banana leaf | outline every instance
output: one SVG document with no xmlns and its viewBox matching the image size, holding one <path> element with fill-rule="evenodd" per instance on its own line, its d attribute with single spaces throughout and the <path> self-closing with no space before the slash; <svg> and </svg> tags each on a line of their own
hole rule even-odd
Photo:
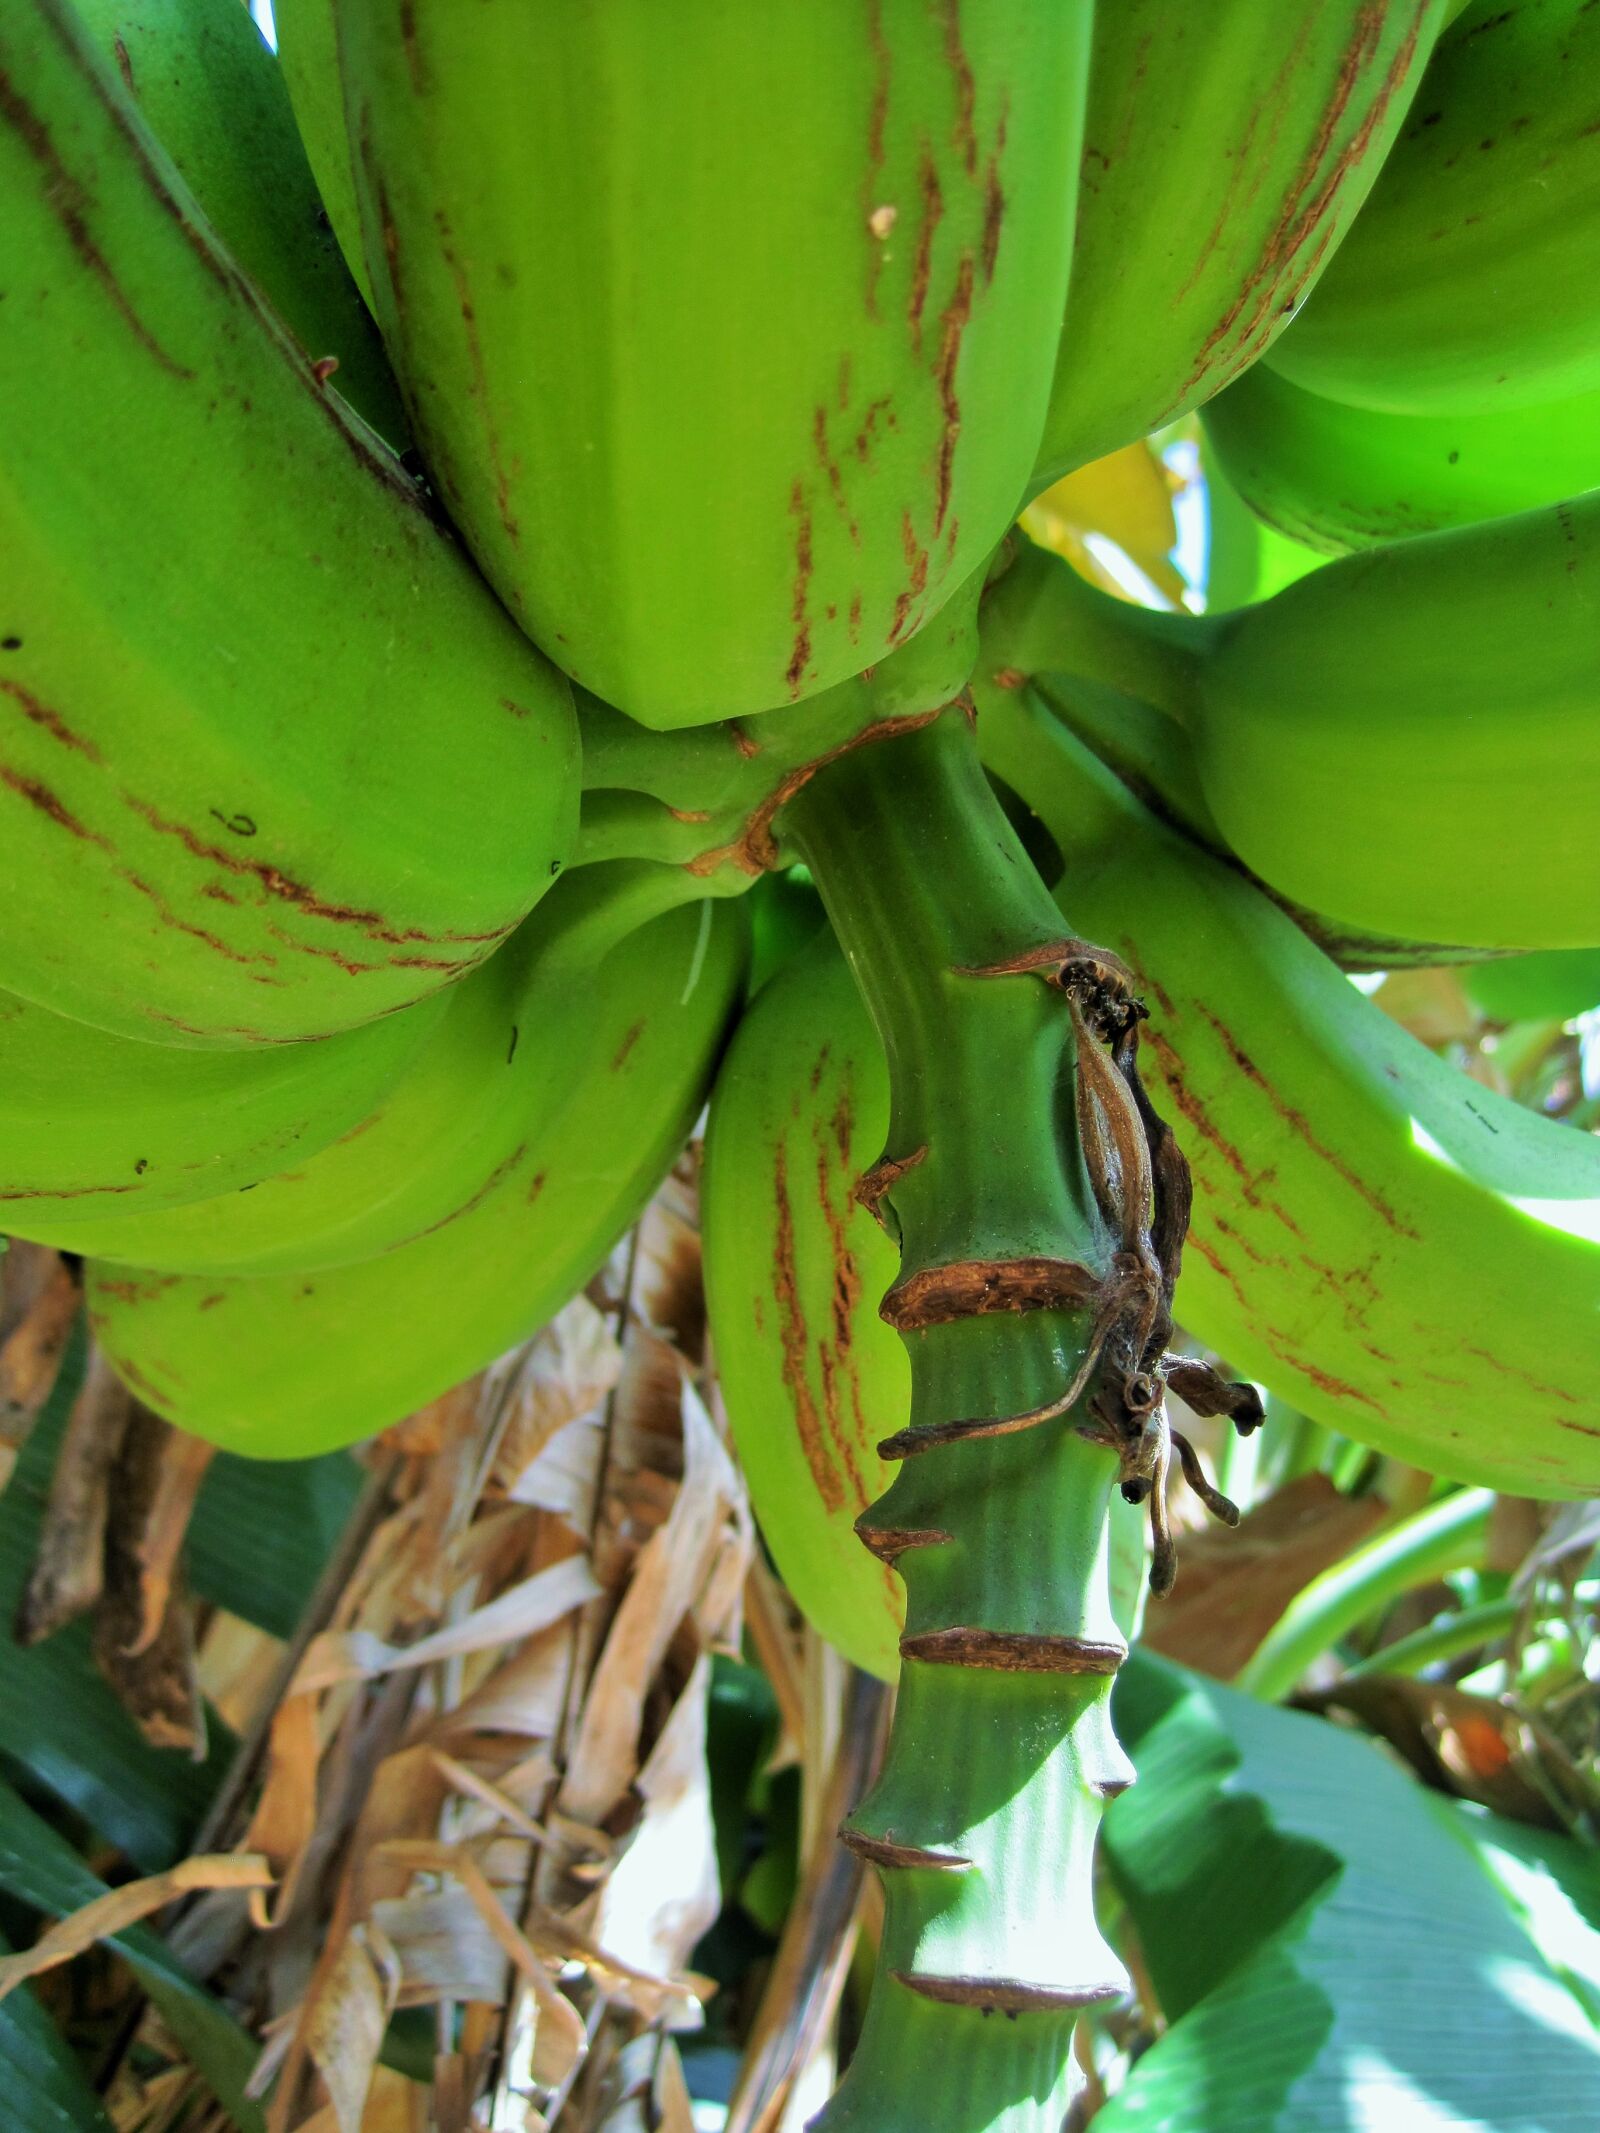
<svg viewBox="0 0 1600 2133">
<path fill-rule="evenodd" d="M 342 1451 L 307 1460 L 262 1463 L 219 1452 L 206 1473 L 188 1531 L 186 1555 L 190 1584 L 197 1595 L 278 1637 L 289 1638 L 362 1490 L 363 1470 L 349 1454 Z"/>
<path fill-rule="evenodd" d="M 1106 1861 L 1130 1913 L 1168 2027 L 1095 2120 L 1103 2133 L 1411 2133 L 1449 2126 L 1499 2133 L 1588 2133 L 1600 2122 L 1600 2033 L 1593 2016 L 1600 1961 L 1593 1855 L 1445 1802 L 1404 1775 L 1370 1740 L 1320 1720 L 1273 1708 L 1142 1653 L 1127 1667 L 1118 1695 L 1118 1729 L 1139 1764 L 1140 1782 L 1106 1816 Z"/>
<path fill-rule="evenodd" d="M 46 2125 L 55 2133 L 111 2133 L 112 2124 L 79 2063 L 29 1988 L 22 1986 L 0 2005 L 0 2133 L 38 2133 Z M 0 1954 L 11 1952 L 8 1943 L 0 1936 Z"/>
<path fill-rule="evenodd" d="M 264 2133 L 264 2113 L 244 2092 L 258 2049 L 217 2000 L 188 1973 L 149 1925 L 135 1925 L 112 1939 L 111 1944 L 126 1961 L 160 2013 L 173 2038 L 213 2094 L 237 2133 Z M 10 1787 L 0 1783 L 0 1889 L 53 1920 L 106 1894 L 106 1885 L 90 1870 L 65 1839 L 30 1808 Z M 24 2093 L 15 2099 L 23 2115 L 13 2122 L 31 2133 L 49 2123 L 40 2098 Z M 0 2015 L 23 1997 L 21 1992 L 0 2006 Z M 8 2124 L 0 2112 L 0 2129 Z"/>
</svg>

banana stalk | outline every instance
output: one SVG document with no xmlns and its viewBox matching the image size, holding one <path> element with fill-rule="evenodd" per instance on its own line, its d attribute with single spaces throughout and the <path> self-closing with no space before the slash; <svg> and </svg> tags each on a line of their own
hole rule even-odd
<svg viewBox="0 0 1600 2133">
<path fill-rule="evenodd" d="M 1169 1134 L 1135 1104 L 1136 1072 L 1118 1073 L 1137 1022 L 1114 960 L 1062 936 L 1061 918 L 985 783 L 968 718 L 957 707 L 926 726 L 844 755 L 819 772 L 783 813 L 783 835 L 812 872 L 886 1049 L 892 1094 L 888 1147 L 857 1188 L 901 1246 L 900 1271 L 881 1308 L 911 1358 L 910 1422 L 880 1447 L 901 1470 L 856 1528 L 907 1589 L 900 1697 L 883 1777 L 844 1827 L 844 1841 L 881 1871 L 887 1904 L 881 1956 L 859 2048 L 823 2127 L 984 2127 L 1006 2133 L 1058 2127 L 1073 2085 L 1069 2038 L 1079 2009 L 1123 1993 L 1127 1980 L 1092 1915 L 1091 1858 L 1103 1803 L 1134 1775 L 1111 1730 L 1108 1696 L 1126 1648 L 1110 1608 L 1106 1512 L 1113 1484 L 1150 1503 L 1158 1534 L 1157 1581 L 1171 1574 L 1161 1501 L 1166 1459 L 1160 1373 L 1170 1288 L 1146 1219 L 1153 1187 L 1166 1266 L 1187 1211 Z"/>
</svg>

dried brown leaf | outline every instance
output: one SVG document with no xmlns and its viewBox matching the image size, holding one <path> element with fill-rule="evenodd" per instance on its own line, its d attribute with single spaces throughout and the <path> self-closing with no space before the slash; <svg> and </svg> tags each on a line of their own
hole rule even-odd
<svg viewBox="0 0 1600 2133">
<path fill-rule="evenodd" d="M 352 1926 L 321 1981 L 305 2021 L 306 2047 L 326 2087 L 339 2133 L 361 2133 L 366 2103 L 379 2049 L 399 1993 L 400 1967 L 395 1952 L 380 1929 L 369 1921 Z"/>
<path fill-rule="evenodd" d="M 61 1438 L 30 1577 L 17 1611 L 13 1634 L 23 1646 L 37 1643 L 94 1605 L 104 1587 L 106 1534 L 111 1495 L 111 1477 L 133 1416 L 133 1400 L 102 1353 L 95 1348 Z"/>
<path fill-rule="evenodd" d="M 271 1911 L 261 1896 L 251 1898 L 252 1919 L 260 1931 L 282 1920 L 295 1898 L 301 1865 L 317 1826 L 317 1779 L 320 1751 L 315 1701 L 311 1695 L 288 1695 L 272 1714 L 267 1751 L 267 1777 L 244 1840 L 247 1848 L 268 1858 L 279 1881 Z"/>
<path fill-rule="evenodd" d="M 295 1678 L 296 1694 L 349 1681 L 367 1681 L 390 1672 L 427 1666 L 445 1659 L 512 1643 L 547 1628 L 598 1594 L 599 1588 L 583 1557 L 574 1555 L 539 1572 L 461 1619 L 407 1646 L 395 1647 L 365 1629 L 325 1633 L 313 1642 Z"/>
<path fill-rule="evenodd" d="M 271 1871 L 266 1859 L 251 1854 L 213 1854 L 194 1857 L 163 1873 L 123 1885 L 57 1922 L 28 1950 L 0 1958 L 0 2001 L 25 1980 L 69 1961 L 98 1942 L 123 1931 L 161 1909 L 178 1896 L 197 1890 L 252 1890 L 270 1885 Z"/>
<path fill-rule="evenodd" d="M 78 1267 L 48 1248 L 13 1240 L 0 1258 L 0 1490 L 9 1479 L 18 1453 L 55 1384 L 81 1300 L 81 1275 Z"/>
<path fill-rule="evenodd" d="M 525 1492 L 525 1477 L 552 1440 L 599 1407 L 616 1384 L 622 1367 L 622 1350 L 608 1322 L 586 1297 L 579 1295 L 508 1363 L 503 1395 L 507 1411 L 492 1471 L 494 1485 L 519 1501 L 539 1501 Z"/>
</svg>

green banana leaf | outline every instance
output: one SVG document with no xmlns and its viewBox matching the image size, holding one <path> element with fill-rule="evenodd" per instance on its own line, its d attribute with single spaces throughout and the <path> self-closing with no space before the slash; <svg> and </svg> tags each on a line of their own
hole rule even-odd
<svg viewBox="0 0 1600 2133">
<path fill-rule="evenodd" d="M 0 1503 L 0 1768 L 31 1781 L 71 1807 L 143 1872 L 159 1871 L 184 1855 L 232 1752 L 232 1738 L 212 1714 L 208 1724 L 208 1752 L 204 1763 L 148 1746 L 94 1666 L 87 1623 L 77 1621 L 29 1650 L 14 1643 L 8 1629 L 31 1570 L 41 1517 L 62 1427 L 82 1376 L 81 1331 L 63 1366 L 61 1382 L 29 1439 Z"/>
<path fill-rule="evenodd" d="M 258 2049 L 215 1998 L 186 1971 L 151 1927 L 137 1924 L 111 1940 L 149 1995 L 173 2037 L 239 2133 L 264 2133 L 265 2121 L 260 2107 L 246 2097 L 245 2089 Z M 52 1919 L 74 1910 L 106 1893 L 106 1885 L 88 1868 L 64 1838 L 36 1813 L 8 1786 L 0 1782 L 0 1889 Z M 15 2099 L 23 2115 L 11 2123 L 32 2133 L 49 2123 L 40 2098 L 24 2093 Z M 15 2003 L 0 2004 L 0 2016 Z M 9 2122 L 0 2114 L 0 2129 Z"/>
<path fill-rule="evenodd" d="M 1106 1860 L 1135 1928 L 1169 2026 L 1095 2121 L 1103 2133 L 1425 2133 L 1444 2126 L 1502 2133 L 1589 2133 L 1600 2120 L 1600 2032 L 1593 2017 L 1600 1972 L 1600 1905 L 1591 1853 L 1552 1845 L 1490 1815 L 1467 1816 L 1405 1775 L 1369 1740 L 1313 1718 L 1277 1709 L 1140 1653 L 1118 1686 L 1118 1729 L 1139 1764 L 1140 1782 L 1111 1808 L 1105 1823 Z"/>
<path fill-rule="evenodd" d="M 364 1471 L 346 1451 L 300 1461 L 262 1462 L 220 1452 L 212 1462 L 200 1491 L 185 1543 L 190 1586 L 198 1596 L 281 1638 L 289 1638 L 362 1491 Z"/>
<path fill-rule="evenodd" d="M 79 2063 L 28 1986 L 22 1986 L 0 2005 L 0 2133 L 38 2133 L 47 2125 L 55 2133 L 111 2133 L 112 2124 Z M 0 1936 L 0 1954 L 10 1953 L 9 1944 Z"/>
</svg>

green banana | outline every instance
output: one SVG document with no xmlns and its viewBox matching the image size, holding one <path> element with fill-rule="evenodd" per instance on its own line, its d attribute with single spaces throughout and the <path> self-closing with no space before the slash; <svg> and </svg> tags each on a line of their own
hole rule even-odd
<svg viewBox="0 0 1600 2133">
<path fill-rule="evenodd" d="M 405 425 L 399 395 L 374 323 L 359 297 L 326 219 L 278 65 L 239 0 L 74 0 L 76 14 L 103 57 L 115 63 L 126 88 L 236 263 L 250 276 L 313 359 L 337 358 L 334 386 L 369 424 L 388 440 L 404 441 Z"/>
<path fill-rule="evenodd" d="M 1200 456 L 1206 504 L 1207 537 L 1204 590 L 1206 612 L 1216 613 L 1264 599 L 1318 567 L 1323 559 L 1320 554 L 1263 522 L 1243 500 L 1219 464 L 1216 453 L 1206 448 Z"/>
<path fill-rule="evenodd" d="M 362 252 L 360 224 L 338 66 L 334 0 L 274 0 L 274 23 L 278 56 L 302 140 L 335 239 L 369 309 L 374 299 Z"/>
<path fill-rule="evenodd" d="M 578 869 L 562 883 L 503 948 L 450 992 L 442 1019 L 404 1075 L 337 1140 L 248 1189 L 161 1211 L 81 1208 L 19 1232 L 89 1256 L 161 1271 L 245 1275 L 323 1270 L 370 1258 L 453 1223 L 519 1162 L 532 1135 L 573 1096 L 573 1076 L 592 1066 L 586 1031 L 606 953 L 653 916 L 699 895 L 696 883 L 680 871 L 643 864 Z"/>
<path fill-rule="evenodd" d="M 395 461 L 324 386 L 214 240 L 194 200 L 60 0 L 14 0 L 0 19 L 0 187 L 7 201 L 6 331 L 0 343 L 0 540 L 8 564 L 0 606 L 0 833 L 7 855 L 7 895 L 0 907 L 0 985 L 105 1030 L 178 1044 L 234 1046 L 333 1034 L 419 999 L 482 960 L 547 889 L 575 830 L 576 734 L 567 685 L 517 634 Z"/>
<path fill-rule="evenodd" d="M 979 691 L 979 731 L 987 762 L 1040 813 L 1064 855 L 1063 908 L 1131 964 L 1152 1007 L 1152 1096 L 1177 1122 L 1195 1176 L 1194 1217 L 1175 1306 L 1182 1324 L 1315 1419 L 1428 1470 L 1538 1497 L 1600 1492 L 1600 1432 L 1589 1391 L 1600 1363 L 1600 1142 L 1495 1095 L 1429 1051 L 1356 990 L 1273 903 L 1224 865 L 1157 823 L 1025 688 Z"/>
<path fill-rule="evenodd" d="M 1344 930 L 1394 940 L 1493 949 L 1595 946 L 1600 919 L 1600 664 L 1595 657 L 1600 564 L 1600 492 L 1561 505 L 1337 558 L 1259 604 L 1204 619 L 1139 610 L 1095 591 L 1058 559 L 1026 546 L 984 600 L 982 673 L 1062 674 L 1103 684 L 1165 710 L 1189 731 L 1202 799 L 1226 846 L 1275 893 Z"/>
<path fill-rule="evenodd" d="M 335 7 L 364 241 L 376 308 L 432 478 L 491 581 L 530 634 L 586 689 L 654 728 L 699 724 L 792 703 L 843 682 L 910 637 L 1002 538 L 1034 462 L 1066 287 L 1091 11 L 1085 0 L 1021 0 L 982 10 L 916 0 L 812 0 L 812 5 L 743 10 L 726 0 L 511 1 L 489 9 L 441 0 Z"/>
<path fill-rule="evenodd" d="M 1211 454 L 1253 512 L 1281 534 L 1331 554 L 1508 515 L 1561 501 L 1600 485 L 1600 392 L 1474 414 L 1400 415 L 1357 407 L 1307 391 L 1261 364 L 1209 404 L 1203 422 Z"/>
<path fill-rule="evenodd" d="M 1405 127 L 1352 233 L 1270 360 L 1283 376 L 1308 390 L 1387 412 L 1437 416 L 1600 391 L 1600 133 L 1595 126 L 1595 85 L 1600 76 L 1600 15 L 1584 0 L 1475 0 L 1439 42 Z"/>
<path fill-rule="evenodd" d="M 1214 0 L 1202 10 L 1175 9 L 1168 0 L 1117 0 L 1097 6 L 1072 281 L 1034 485 L 1036 489 L 1198 406 L 1260 356 L 1284 329 L 1357 215 L 1401 123 L 1446 12 L 1436 0 L 1323 0 L 1288 7 L 1261 0 Z"/>
<path fill-rule="evenodd" d="M 1489 1020 L 1506 1023 L 1527 1020 L 1568 1020 L 1600 1008 L 1600 949 L 1562 950 L 1486 961 L 1463 974 L 1462 985 L 1470 1000 Z"/>
<path fill-rule="evenodd" d="M 111 1035 L 0 993 L 0 1230 L 65 1245 L 89 1208 L 147 1214 L 248 1187 L 355 1127 L 411 1065 L 447 1006 L 441 994 L 369 1025 L 317 1043 L 202 1054 Z"/>
<path fill-rule="evenodd" d="M 888 1487 L 896 1469 L 876 1448 L 910 1406 L 910 1374 L 904 1345 L 876 1308 L 897 1273 L 899 1252 L 856 1189 L 884 1147 L 890 1121 L 883 1051 L 834 937 L 824 928 L 776 975 L 739 1024 L 711 1096 L 701 1193 L 704 1266 L 721 1390 L 759 1524 L 788 1590 L 812 1627 L 855 1664 L 887 1680 L 899 1673 L 905 1590 L 886 1562 L 863 1546 L 855 1522 Z M 1112 1606 L 1126 1634 L 1143 1598 L 1144 1512 L 1112 1496 Z"/>
<path fill-rule="evenodd" d="M 742 989 L 747 934 L 742 907 L 704 902 L 665 913 L 613 950 L 594 975 L 583 1020 L 567 1029 L 573 1056 L 567 1100 L 532 1109 L 507 1159 L 445 1225 L 375 1258 L 317 1273 L 230 1278 L 142 1272 L 92 1260 L 85 1269 L 91 1322 L 114 1367 L 159 1414 L 218 1445 L 259 1458 L 303 1457 L 354 1441 L 406 1415 L 525 1337 L 588 1280 L 676 1158 L 704 1099 L 721 1042 Z"/>
</svg>

